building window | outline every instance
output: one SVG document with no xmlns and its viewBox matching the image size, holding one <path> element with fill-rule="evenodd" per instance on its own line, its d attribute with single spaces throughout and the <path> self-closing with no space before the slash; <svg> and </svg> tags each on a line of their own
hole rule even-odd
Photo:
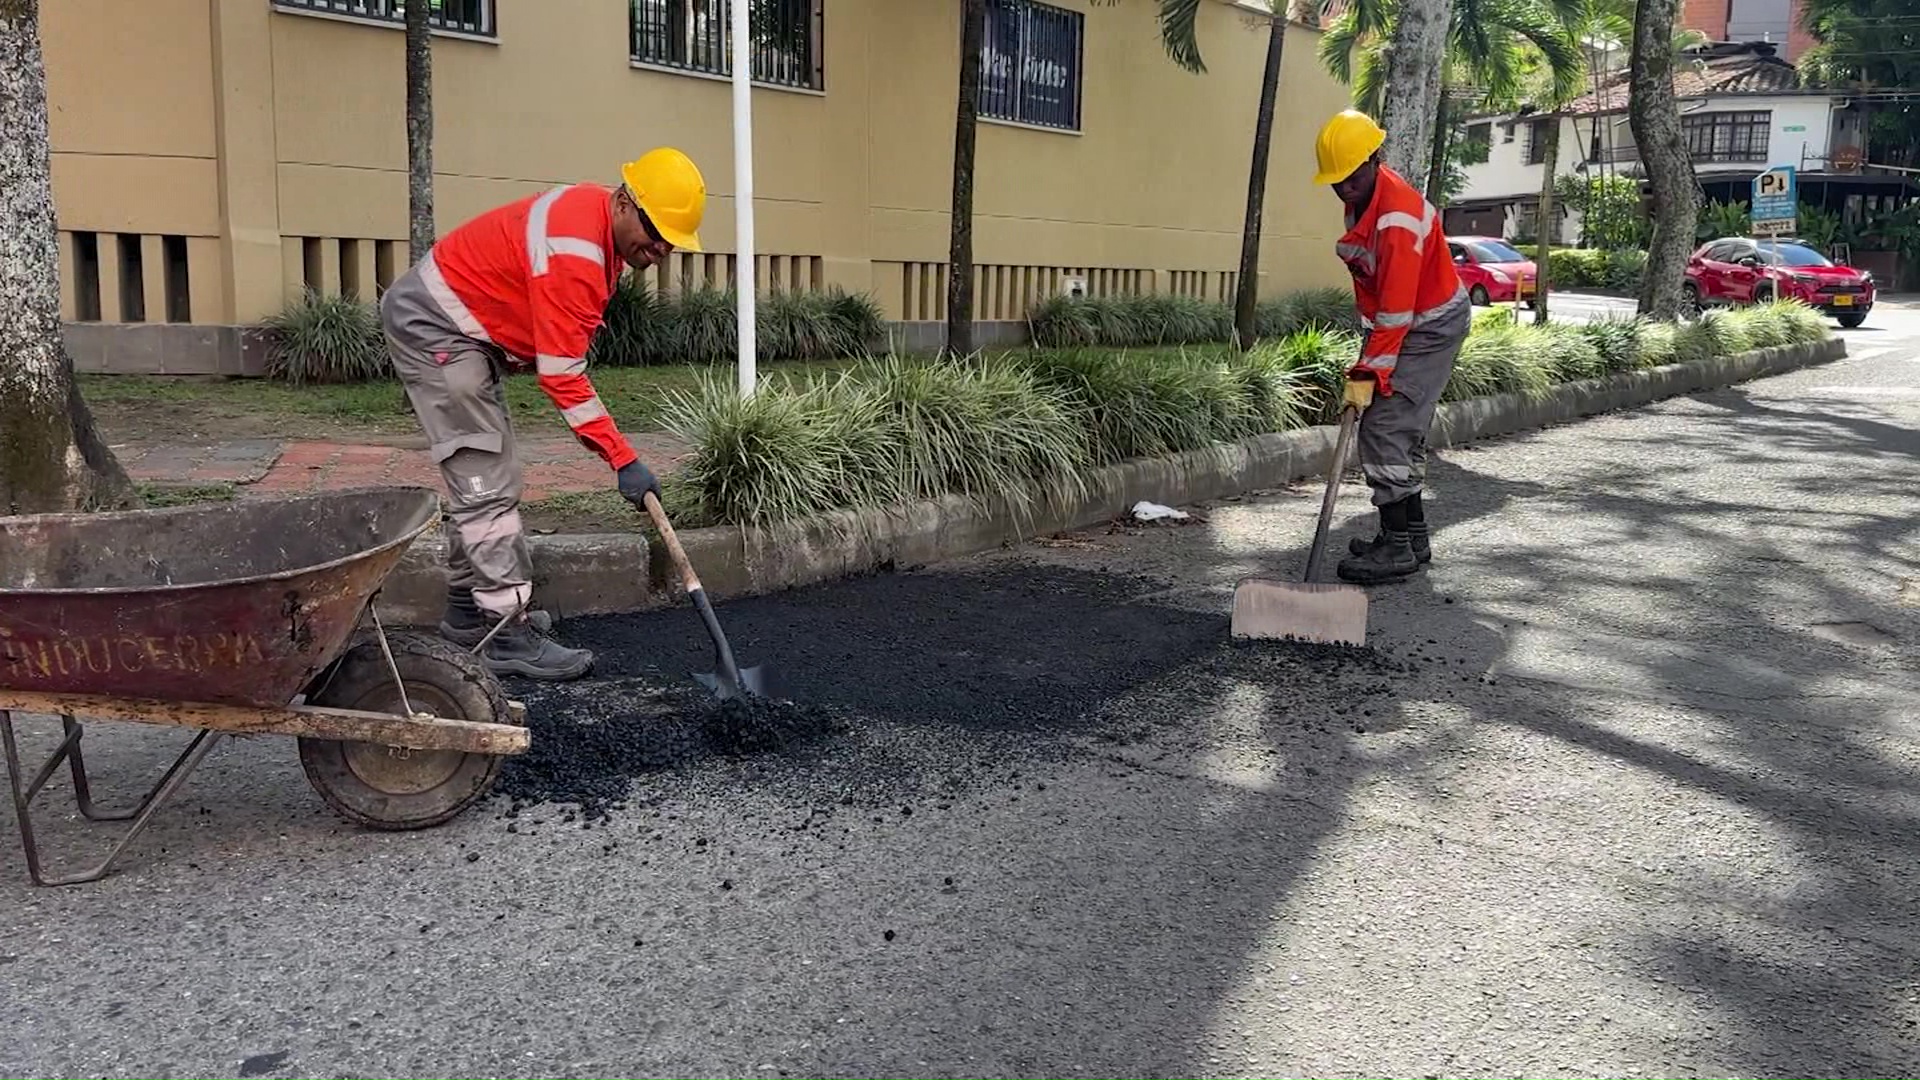
<svg viewBox="0 0 1920 1080">
<path fill-rule="evenodd" d="M 1771 111 L 1746 111 L 1700 114 L 1682 117 L 1683 133 L 1689 153 L 1695 162 L 1721 163 L 1765 161 L 1768 157 L 1771 128 Z"/>
<path fill-rule="evenodd" d="M 1542 165 L 1546 160 L 1549 141 L 1553 135 L 1553 125 L 1558 123 L 1558 118 L 1531 121 L 1528 127 L 1528 137 L 1524 162 L 1528 165 Z"/>
<path fill-rule="evenodd" d="M 731 75 L 730 26 L 730 0 L 631 0 L 630 11 L 632 61 L 644 65 L 721 76 Z M 752 79 L 763 84 L 812 90 L 824 90 L 822 49 L 825 0 L 753 0 L 751 14 L 756 41 L 751 61 Z"/>
<path fill-rule="evenodd" d="M 431 27 L 441 31 L 490 37 L 497 36 L 494 0 L 425 0 L 429 5 L 428 21 Z M 406 0 L 272 0 L 276 7 L 293 12 L 314 13 L 394 23 L 404 23 Z"/>
<path fill-rule="evenodd" d="M 1078 130 L 1081 122 L 1081 88 L 1084 14 L 1023 0 L 988 0 L 983 42 L 979 116 L 1063 130 Z"/>
</svg>

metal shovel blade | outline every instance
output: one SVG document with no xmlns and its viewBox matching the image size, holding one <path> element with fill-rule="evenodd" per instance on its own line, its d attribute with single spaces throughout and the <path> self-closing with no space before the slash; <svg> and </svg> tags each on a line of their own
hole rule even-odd
<svg viewBox="0 0 1920 1080">
<path fill-rule="evenodd" d="M 779 694 L 777 675 L 771 667 L 764 665 L 740 669 L 737 683 L 718 674 L 698 673 L 694 675 L 696 681 L 713 693 L 716 699 L 724 701 L 739 696 L 751 696 L 766 699 L 778 698 Z"/>
<path fill-rule="evenodd" d="M 1308 642 L 1365 646 L 1369 597 L 1359 586 L 1247 578 L 1237 584 L 1231 618 L 1231 634 L 1234 638 L 1289 639 Z"/>
</svg>

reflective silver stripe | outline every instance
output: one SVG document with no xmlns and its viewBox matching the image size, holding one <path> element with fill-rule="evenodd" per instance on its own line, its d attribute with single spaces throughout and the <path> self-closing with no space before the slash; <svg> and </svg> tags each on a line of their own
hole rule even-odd
<svg viewBox="0 0 1920 1080">
<path fill-rule="evenodd" d="M 1403 212 L 1395 211 L 1381 214 L 1376 220 L 1376 230 L 1381 231 L 1391 228 L 1404 228 L 1421 237 L 1424 231 L 1422 218 Z"/>
<path fill-rule="evenodd" d="M 1437 221 L 1437 213 L 1430 203 L 1424 203 L 1420 216 L 1398 211 L 1381 214 L 1376 220 L 1376 231 L 1383 232 L 1389 228 L 1404 228 L 1414 234 L 1414 249 L 1416 253 L 1422 253 L 1425 243 Z"/>
<path fill-rule="evenodd" d="M 604 267 L 606 263 L 605 253 L 598 243 L 584 239 L 573 237 L 550 237 L 547 241 L 548 252 L 552 256 L 572 256 L 587 259 L 597 265 Z"/>
<path fill-rule="evenodd" d="M 481 341 L 491 341 L 490 336 L 447 282 L 430 251 L 421 261 L 418 268 L 420 279 L 430 296 L 452 323 L 466 335 Z"/>
<path fill-rule="evenodd" d="M 1419 327 L 1451 316 L 1461 307 L 1470 303 L 1469 295 L 1463 284 L 1458 287 L 1455 294 L 1446 301 L 1417 313 L 1412 322 L 1412 326 Z"/>
<path fill-rule="evenodd" d="M 1370 255 L 1369 249 L 1362 245 L 1340 242 L 1335 245 L 1337 254 L 1344 259 L 1361 257 Z"/>
<path fill-rule="evenodd" d="M 547 223 L 550 210 L 553 204 L 568 188 L 558 187 L 547 192 L 534 201 L 530 209 L 527 225 L 526 244 L 532 277 L 539 277 L 547 274 L 549 255 L 550 257 Z"/>
<path fill-rule="evenodd" d="M 517 509 L 502 514 L 460 522 L 458 527 L 462 541 L 470 547 L 496 541 L 510 539 L 521 534 L 523 530 L 521 517 Z"/>
<path fill-rule="evenodd" d="M 587 367 L 587 359 L 583 357 L 566 357 L 547 354 L 538 354 L 535 359 L 537 373 L 542 376 L 564 376 L 584 373 Z"/>
<path fill-rule="evenodd" d="M 570 427 L 578 428 L 594 420 L 607 417 L 608 412 L 597 395 L 581 404 L 560 411 Z"/>
<path fill-rule="evenodd" d="M 1372 319 L 1368 316 L 1362 315 L 1360 319 L 1361 328 L 1369 330 L 1374 329 L 1375 325 Z"/>
<path fill-rule="evenodd" d="M 1397 365 L 1398 353 L 1367 357 L 1363 357 L 1360 362 L 1361 366 L 1376 370 L 1393 370 Z"/>
<path fill-rule="evenodd" d="M 1381 313 L 1375 317 L 1374 324 L 1377 328 L 1388 329 L 1411 326 L 1414 321 L 1414 312 L 1399 312 Z"/>
<path fill-rule="evenodd" d="M 1411 466 L 1402 464 L 1372 464 L 1362 463 L 1363 475 L 1369 478 L 1395 482 L 1405 482 L 1410 480 L 1412 475 Z"/>
</svg>

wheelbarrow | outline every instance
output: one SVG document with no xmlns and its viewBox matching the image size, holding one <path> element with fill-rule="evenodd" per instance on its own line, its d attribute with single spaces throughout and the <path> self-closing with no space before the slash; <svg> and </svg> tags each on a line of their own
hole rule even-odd
<svg viewBox="0 0 1920 1080">
<path fill-rule="evenodd" d="M 100 880 L 224 736 L 270 734 L 295 735 L 305 776 L 324 802 L 352 823 L 383 830 L 419 829 L 444 823 L 487 794 L 505 759 L 529 746 L 523 712 L 476 656 L 434 636 L 389 632 L 380 620 L 375 597 L 412 542 L 439 517 L 438 495 L 426 488 L 384 488 L 155 510 L 0 517 L 0 737 L 29 874 L 38 885 L 60 885 Z M 197 728 L 190 742 L 137 805 L 112 811 L 95 804 L 82 752 L 83 718 Z M 63 876 L 46 873 L 35 840 L 29 806 L 63 762 L 70 771 L 77 807 L 88 820 L 133 822 L 97 867 Z M 12 717 L 15 711 L 60 716 L 64 738 L 30 777 L 24 771 Z"/>
</svg>

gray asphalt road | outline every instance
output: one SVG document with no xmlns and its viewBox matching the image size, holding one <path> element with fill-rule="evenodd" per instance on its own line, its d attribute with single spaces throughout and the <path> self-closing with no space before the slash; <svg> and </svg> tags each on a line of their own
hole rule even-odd
<svg viewBox="0 0 1920 1080">
<path fill-rule="evenodd" d="M 1920 536 L 1920 312 L 1885 310 L 1836 364 L 1444 454 L 1432 473 L 1436 563 L 1416 580 L 1374 592 L 1371 633 L 1382 660 L 1358 664 L 1291 647 L 1224 644 L 1231 583 L 1248 572 L 1298 573 L 1318 498 L 1305 488 L 1216 504 L 1193 526 L 1096 529 L 983 559 L 724 607 L 742 653 L 788 665 L 806 692 L 852 709 L 848 732 L 757 758 L 696 758 L 639 777 L 631 805 L 591 830 L 553 806 L 506 817 L 500 804 L 429 833 L 377 836 L 340 827 L 305 787 L 288 741 L 252 740 L 221 750 L 124 871 L 98 886 L 35 891 L 11 851 L 0 860 L 0 1075 L 1911 1075 L 1920 1070 Z M 705 658 L 690 618 L 569 621 L 565 632 L 605 649 L 607 681 L 542 695 L 543 716 L 584 723 Z M 102 726 L 87 741 L 104 781 L 123 785 L 165 763 L 169 733 Z M 1343 502 L 1349 533 L 1368 527 L 1360 485 Z M 56 819 L 50 841 L 70 845 L 94 835 Z"/>
</svg>

